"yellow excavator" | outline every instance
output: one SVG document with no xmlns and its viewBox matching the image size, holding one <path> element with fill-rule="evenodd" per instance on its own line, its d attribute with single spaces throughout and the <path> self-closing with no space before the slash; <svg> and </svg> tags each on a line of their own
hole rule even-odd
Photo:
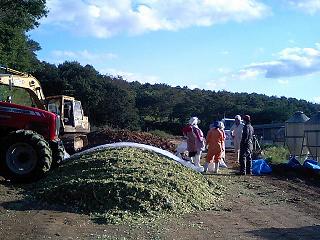
<svg viewBox="0 0 320 240">
<path fill-rule="evenodd" d="M 90 126 L 89 121 L 87 116 L 85 116 L 82 107 L 81 102 L 77 100 L 73 97 L 62 95 L 52 96 L 46 98 L 46 102 L 47 110 L 51 112 L 55 113 L 59 115 L 61 119 L 61 134 L 60 138 L 61 138 L 67 151 L 74 152 L 80 150 L 84 147 L 88 145 L 88 141 L 86 133 L 90 133 Z"/>
<path fill-rule="evenodd" d="M 0 66 L 0 69 L 6 73 L 8 73 L 8 77 L 4 78 L 1 78 L 1 86 L 7 86 L 7 90 L 2 90 L 2 98 L 6 98 L 5 101 L 19 104 L 46 110 L 59 115 L 61 120 L 60 129 L 60 134 L 59 136 L 68 152 L 72 153 L 79 150 L 88 145 L 88 142 L 86 134 L 90 132 L 90 124 L 87 116 L 85 116 L 82 107 L 81 102 L 70 96 L 61 95 L 55 96 L 45 97 L 39 82 L 36 78 L 29 74 L 5 67 Z"/>
</svg>

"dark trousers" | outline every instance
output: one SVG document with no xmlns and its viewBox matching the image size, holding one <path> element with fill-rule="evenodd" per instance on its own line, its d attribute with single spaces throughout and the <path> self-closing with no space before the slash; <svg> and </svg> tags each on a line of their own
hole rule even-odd
<svg viewBox="0 0 320 240">
<path fill-rule="evenodd" d="M 240 149 L 240 156 L 239 160 L 240 166 L 240 173 L 243 174 L 252 174 L 252 160 L 251 151 L 248 149 Z"/>
</svg>

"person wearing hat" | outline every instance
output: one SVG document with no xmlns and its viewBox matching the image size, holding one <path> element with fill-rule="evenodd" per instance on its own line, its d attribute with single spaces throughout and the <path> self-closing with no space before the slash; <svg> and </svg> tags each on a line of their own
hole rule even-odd
<svg viewBox="0 0 320 240">
<path fill-rule="evenodd" d="M 254 130 L 251 124 L 251 117 L 248 115 L 244 115 L 246 116 L 243 116 L 244 125 L 242 133 L 242 136 L 240 144 L 240 156 L 239 160 L 240 164 L 240 174 L 244 175 L 248 174 L 251 175 L 252 173 L 252 157 L 251 157 L 253 149 L 253 138 Z"/>
<path fill-rule="evenodd" d="M 225 141 L 226 137 L 225 130 L 225 126 L 223 122 L 224 121 L 219 121 L 218 127 L 219 125 L 219 130 L 222 132 L 223 136 L 222 151 L 221 159 L 222 159 L 224 163 L 225 157 Z"/>
<path fill-rule="evenodd" d="M 205 141 L 202 130 L 197 126 L 200 122 L 200 120 L 196 117 L 191 117 L 187 126 L 183 128 L 183 134 L 187 139 L 187 149 L 190 157 L 196 167 L 201 167 L 200 162 L 201 155 L 203 150 L 204 150 L 205 145 Z"/>
<path fill-rule="evenodd" d="M 212 127 L 209 131 L 206 139 L 206 143 L 208 147 L 208 152 L 206 158 L 206 162 L 204 168 L 204 172 L 208 171 L 209 164 L 212 163 L 214 164 L 214 172 L 218 174 L 219 166 L 219 162 L 222 156 L 223 151 L 224 137 L 223 133 L 220 129 L 221 123 L 220 125 L 219 121 L 215 121 L 211 126 Z"/>
<path fill-rule="evenodd" d="M 230 130 L 231 131 L 231 135 L 233 138 L 234 146 L 234 150 L 237 156 L 237 163 L 239 163 L 240 145 L 241 139 L 242 137 L 243 125 L 241 122 L 241 117 L 240 115 L 236 115 L 235 117 L 235 121 Z"/>
</svg>

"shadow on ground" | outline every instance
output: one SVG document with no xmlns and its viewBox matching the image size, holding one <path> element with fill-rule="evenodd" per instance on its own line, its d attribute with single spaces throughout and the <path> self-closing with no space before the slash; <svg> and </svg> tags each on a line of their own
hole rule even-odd
<svg viewBox="0 0 320 240">
<path fill-rule="evenodd" d="M 291 168 L 289 167 L 285 164 L 279 164 L 275 165 L 272 165 L 272 177 L 274 177 L 280 180 L 302 181 L 307 185 L 311 185 L 316 187 L 320 187 L 320 173 L 319 171 L 315 171 L 311 169 L 303 168 Z"/>
<path fill-rule="evenodd" d="M 320 225 L 316 225 L 314 226 L 309 226 L 298 228 L 268 228 L 250 231 L 248 233 L 266 240 L 275 240 L 273 239 L 282 240 L 315 240 L 320 239 Z"/>
<path fill-rule="evenodd" d="M 43 201 L 34 199 L 32 192 L 33 184 L 14 184 L 4 180 L 0 180 L 0 186 L 3 186 L 7 188 L 7 194 L 11 194 L 16 197 L 14 199 L 10 198 L 0 202 L 0 208 L 3 208 L 7 210 L 21 211 L 38 210 L 45 210 L 63 212 L 77 213 L 76 209 L 73 209 L 67 206 L 56 205 L 47 203 Z"/>
</svg>

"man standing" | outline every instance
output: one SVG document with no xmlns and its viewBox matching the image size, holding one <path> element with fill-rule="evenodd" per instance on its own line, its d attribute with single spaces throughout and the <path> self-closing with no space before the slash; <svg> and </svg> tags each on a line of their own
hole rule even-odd
<svg viewBox="0 0 320 240">
<path fill-rule="evenodd" d="M 244 124 L 241 141 L 240 146 L 240 160 L 239 158 L 240 164 L 240 174 L 244 175 L 248 174 L 251 175 L 252 173 L 252 159 L 251 155 L 253 150 L 253 136 L 254 130 L 251 124 L 251 118 L 248 114 L 243 117 Z"/>
<path fill-rule="evenodd" d="M 234 146 L 234 150 L 237 156 L 237 163 L 239 163 L 240 144 L 242 136 L 243 126 L 243 124 L 241 122 L 241 117 L 240 115 L 236 115 L 235 118 L 235 122 L 232 126 L 230 130 L 233 138 Z"/>
</svg>

